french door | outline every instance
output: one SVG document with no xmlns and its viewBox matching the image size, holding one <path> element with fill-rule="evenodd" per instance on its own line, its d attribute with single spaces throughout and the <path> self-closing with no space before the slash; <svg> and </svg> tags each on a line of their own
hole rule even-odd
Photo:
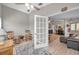
<svg viewBox="0 0 79 59">
<path fill-rule="evenodd" d="M 34 47 L 35 49 L 42 48 L 48 46 L 48 17 L 44 16 L 36 15 L 34 17 Z"/>
</svg>

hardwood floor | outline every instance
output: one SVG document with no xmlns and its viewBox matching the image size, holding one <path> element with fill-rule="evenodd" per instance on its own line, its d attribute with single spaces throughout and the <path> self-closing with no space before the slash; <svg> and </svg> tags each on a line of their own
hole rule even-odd
<svg viewBox="0 0 79 59">
<path fill-rule="evenodd" d="M 60 38 L 60 35 L 55 34 L 51 34 L 49 38 L 50 39 L 49 42 L 53 42 L 55 40 Z"/>
<path fill-rule="evenodd" d="M 53 55 L 78 55 L 79 53 L 78 51 L 71 49 L 67 48 L 67 44 L 61 43 L 60 44 L 59 37 L 61 36 L 54 34 L 52 34 L 50 38 L 51 40 L 51 42 L 49 44 L 49 52 Z"/>
</svg>

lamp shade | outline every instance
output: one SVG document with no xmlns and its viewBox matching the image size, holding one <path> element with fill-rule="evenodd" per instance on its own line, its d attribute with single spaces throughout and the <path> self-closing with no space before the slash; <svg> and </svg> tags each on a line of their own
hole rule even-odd
<svg viewBox="0 0 79 59">
<path fill-rule="evenodd" d="M 6 32 L 2 29 L 0 29 L 0 35 L 6 35 Z"/>
</svg>

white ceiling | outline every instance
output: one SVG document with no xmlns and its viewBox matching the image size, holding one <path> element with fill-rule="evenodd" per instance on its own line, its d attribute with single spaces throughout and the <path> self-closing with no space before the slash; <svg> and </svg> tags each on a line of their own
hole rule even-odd
<svg viewBox="0 0 79 59">
<path fill-rule="evenodd" d="M 71 9 L 79 7 L 79 3 L 52 3 L 42 8 L 40 9 L 42 10 L 37 11 L 33 11 L 32 14 L 37 14 L 47 16 L 53 16 L 53 15 L 61 13 L 61 8 L 65 7 L 66 5 L 68 8 L 68 10 L 72 10 Z"/>
<path fill-rule="evenodd" d="M 65 12 L 52 16 L 50 17 L 53 19 L 74 19 L 79 18 L 79 7 L 74 9 L 73 9 L 69 11 Z"/>
<path fill-rule="evenodd" d="M 57 18 L 55 19 L 59 18 L 57 19 L 61 18 L 59 19 L 68 18 L 76 18 L 77 17 L 78 19 L 79 13 L 79 8 L 78 10 L 79 6 L 79 3 L 45 3 L 41 6 L 39 7 L 38 4 L 39 3 L 31 3 L 34 5 L 38 7 L 39 8 L 40 8 L 40 10 L 39 11 L 35 10 L 32 11 L 31 14 L 35 14 L 47 16 L 51 16 L 53 18 Z M 7 6 L 14 9 L 27 13 L 27 11 L 25 10 L 27 10 L 25 6 L 26 5 L 17 5 L 13 3 L 4 3 L 3 5 Z M 65 7 L 66 5 L 68 7 L 68 11 L 67 12 L 63 12 L 62 14 L 61 9 L 61 8 Z M 75 9 L 75 10 L 74 11 L 74 9 Z"/>
<path fill-rule="evenodd" d="M 7 6 L 14 9 L 27 13 L 28 13 L 27 10 L 26 6 L 24 6 L 26 5 L 22 3 L 22 4 L 10 3 L 3 3 L 3 5 Z M 50 3 L 43 3 L 43 5 L 39 6 L 38 3 L 30 3 L 33 5 L 39 8 L 41 8 L 49 4 Z M 33 9 L 31 10 L 36 10 L 34 9 Z"/>
</svg>

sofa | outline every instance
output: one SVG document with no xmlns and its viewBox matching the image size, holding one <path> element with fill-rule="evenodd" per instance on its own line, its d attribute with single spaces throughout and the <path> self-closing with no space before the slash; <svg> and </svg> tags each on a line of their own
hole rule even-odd
<svg viewBox="0 0 79 59">
<path fill-rule="evenodd" d="M 63 43 L 67 43 L 67 39 L 71 38 L 70 37 L 60 36 L 60 42 Z"/>
<path fill-rule="evenodd" d="M 63 35 L 60 36 L 60 42 L 63 43 L 67 43 L 67 39 L 73 38 L 79 35 L 75 34 L 70 34 L 69 37 L 66 37 Z"/>
<path fill-rule="evenodd" d="M 79 37 L 78 39 L 76 38 L 70 38 L 68 39 L 67 40 L 67 47 L 72 49 L 77 50 L 79 51 Z"/>
<path fill-rule="evenodd" d="M 79 51 L 79 36 L 73 36 L 69 37 L 61 36 L 60 39 L 61 44 L 62 43 L 66 43 L 67 44 L 67 48 L 69 48 Z M 77 38 L 76 39 L 76 37 L 77 37 Z"/>
</svg>

